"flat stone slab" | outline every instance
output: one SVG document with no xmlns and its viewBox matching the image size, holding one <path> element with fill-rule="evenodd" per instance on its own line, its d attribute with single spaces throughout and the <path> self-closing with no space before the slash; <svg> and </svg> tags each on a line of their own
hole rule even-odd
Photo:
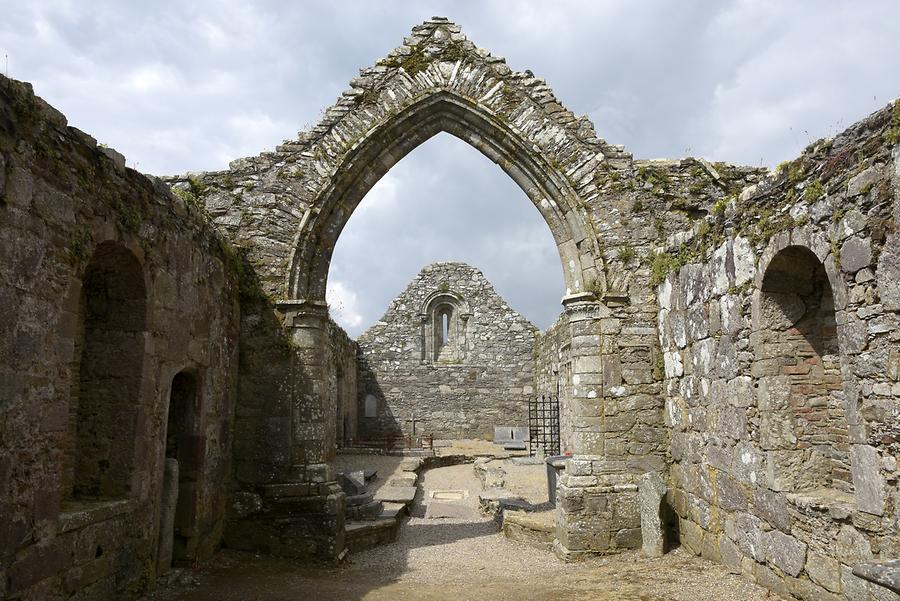
<svg viewBox="0 0 900 601">
<path fill-rule="evenodd" d="M 468 490 L 455 489 L 453 490 L 434 490 L 430 492 L 430 498 L 439 501 L 451 501 L 462 500 L 468 498 Z"/>
<path fill-rule="evenodd" d="M 498 517 L 501 511 L 508 509 L 526 509 L 530 507 L 529 503 L 520 497 L 514 496 L 511 492 L 501 488 L 485 489 L 479 495 L 478 503 L 479 509 L 483 514 L 491 516 Z"/>
<path fill-rule="evenodd" d="M 391 518 L 376 519 L 378 520 L 360 521 L 348 522 L 345 526 L 345 532 L 349 534 L 354 534 L 367 531 L 386 529 L 390 529 L 396 525 L 396 521 Z"/>
<path fill-rule="evenodd" d="M 415 498 L 417 487 L 413 486 L 390 487 L 386 486 L 377 491 L 375 495 L 375 500 L 386 502 L 404 503 L 405 504 L 411 503 Z"/>
<path fill-rule="evenodd" d="M 425 518 L 429 519 L 448 518 L 471 519 L 475 517 L 474 511 L 468 506 L 456 503 L 436 501 L 430 501 L 426 507 Z"/>
<path fill-rule="evenodd" d="M 520 542 L 536 548 L 547 549 L 551 548 L 556 537 L 556 526 L 555 511 L 531 512 L 509 510 L 503 512 L 503 520 L 501 528 L 502 533 L 507 539 Z"/>
<path fill-rule="evenodd" d="M 545 459 L 540 457 L 534 457 L 529 456 L 525 457 L 513 457 L 509 459 L 509 462 L 515 465 L 542 465 L 545 463 Z"/>
<path fill-rule="evenodd" d="M 503 444 L 504 450 L 526 450 L 528 445 L 523 441 L 511 441 Z"/>
<path fill-rule="evenodd" d="M 556 527 L 556 516 L 555 511 L 533 512 L 529 512 L 517 510 L 504 511 L 503 523 L 515 524 L 531 530 L 549 533 L 555 533 Z"/>
<path fill-rule="evenodd" d="M 894 559 L 885 561 L 869 562 L 857 565 L 853 568 L 852 573 L 859 577 L 886 588 L 896 593 L 900 594 L 900 559 Z"/>
<path fill-rule="evenodd" d="M 405 472 L 394 476 L 393 475 L 387 483 L 387 487 L 404 487 L 415 486 L 417 481 L 417 474 L 409 472 Z"/>
</svg>

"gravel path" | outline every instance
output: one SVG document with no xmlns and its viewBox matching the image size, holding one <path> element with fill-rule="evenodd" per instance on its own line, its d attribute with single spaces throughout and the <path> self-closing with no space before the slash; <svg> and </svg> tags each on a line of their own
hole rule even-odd
<svg viewBox="0 0 900 601">
<path fill-rule="evenodd" d="M 427 471 L 412 516 L 395 543 L 357 554 L 341 567 L 312 567 L 303 563 L 223 551 L 196 577 L 200 584 L 189 590 L 173 590 L 155 595 L 152 599 L 193 601 L 356 600 L 379 601 L 425 600 L 486 601 L 514 599 L 533 601 L 568 600 L 619 601 L 759 601 L 777 598 L 739 577 L 727 573 L 724 568 L 677 550 L 653 561 L 631 553 L 570 564 L 561 563 L 550 553 L 509 541 L 498 533 L 496 524 L 477 515 L 476 511 L 479 484 L 469 464 Z M 448 501 L 473 510 L 470 518 L 425 519 L 425 507 L 431 500 L 431 491 L 468 490 L 468 497 L 458 501 Z"/>
</svg>

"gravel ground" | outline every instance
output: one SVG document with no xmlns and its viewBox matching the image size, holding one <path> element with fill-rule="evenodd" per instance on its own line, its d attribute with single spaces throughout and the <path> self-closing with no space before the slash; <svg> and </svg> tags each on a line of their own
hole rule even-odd
<svg viewBox="0 0 900 601">
<path fill-rule="evenodd" d="M 354 555 L 342 567 L 328 567 L 224 551 L 195 576 L 197 585 L 175 587 L 151 597 L 158 600 L 206 601 L 345 600 L 390 601 L 417 600 L 472 600 L 487 601 L 513 599 L 541 601 L 559 600 L 624 601 L 758 601 L 777 598 L 739 577 L 727 573 L 724 568 L 677 550 L 659 559 L 648 560 L 635 552 L 569 564 L 561 563 L 550 553 L 509 541 L 500 535 L 494 522 L 478 517 L 467 519 L 424 519 L 424 506 L 433 490 L 467 490 L 469 497 L 455 502 L 474 508 L 480 487 L 470 464 L 432 470 L 426 473 L 413 515 L 403 527 L 398 542 Z"/>
<path fill-rule="evenodd" d="M 531 503 L 537 505 L 548 502 L 547 477 L 545 464 L 535 465 L 517 465 L 507 460 L 497 463 L 505 472 L 505 483 L 503 488 Z"/>
</svg>

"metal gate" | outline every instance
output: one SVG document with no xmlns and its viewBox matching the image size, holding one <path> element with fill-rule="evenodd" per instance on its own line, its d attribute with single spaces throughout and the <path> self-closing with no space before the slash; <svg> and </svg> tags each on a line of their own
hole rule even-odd
<svg viewBox="0 0 900 601">
<path fill-rule="evenodd" d="M 530 454 L 536 456 L 538 449 L 542 449 L 545 456 L 560 455 L 560 427 L 559 400 L 558 396 L 544 394 L 529 400 L 528 415 L 529 422 Z"/>
</svg>

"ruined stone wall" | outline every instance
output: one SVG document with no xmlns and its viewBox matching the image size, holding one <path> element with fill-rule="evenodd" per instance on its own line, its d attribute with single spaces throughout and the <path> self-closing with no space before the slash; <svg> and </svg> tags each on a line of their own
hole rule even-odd
<svg viewBox="0 0 900 601">
<path fill-rule="evenodd" d="M 668 453 L 668 436 L 663 417 L 662 358 L 658 343 L 653 275 L 656 249 L 670 239 L 679 239 L 680 230 L 709 214 L 729 196 L 761 178 L 760 170 L 691 158 L 674 161 L 640 161 L 621 156 L 597 166 L 579 181 L 603 256 L 605 289 L 592 290 L 598 303 L 576 298 L 566 300 L 567 332 L 549 332 L 549 349 L 542 349 L 538 364 L 544 372 L 557 344 L 569 355 L 572 377 L 562 379 L 564 408 L 562 421 L 567 445 L 577 456 L 558 483 L 558 555 L 567 557 L 596 552 L 607 553 L 640 545 L 639 519 L 635 510 L 638 476 L 649 471 L 664 472 Z"/>
<path fill-rule="evenodd" d="M 887 599 L 891 594 L 851 574 L 852 568 L 870 559 L 900 557 L 900 471 L 897 464 L 900 415 L 900 238 L 897 231 L 900 183 L 900 104 L 894 104 L 850 128 L 833 140 L 820 141 L 769 178 L 722 205 L 654 260 L 655 277 L 663 280 L 658 290 L 660 340 L 665 360 L 666 420 L 671 429 L 671 502 L 679 517 L 682 545 L 694 552 L 720 562 L 791 599 Z"/>
<path fill-rule="evenodd" d="M 154 584 L 158 567 L 163 461 L 168 453 L 183 466 L 175 524 L 175 558 L 187 562 L 208 557 L 220 540 L 231 475 L 231 428 L 237 379 L 237 289 L 230 252 L 205 219 L 202 209 L 173 195 L 164 184 L 126 168 L 122 157 L 66 123 L 65 117 L 34 95 L 29 85 L 0 77 L 0 303 L 4 316 L 0 323 L 0 598 L 126 599 Z"/>
<path fill-rule="evenodd" d="M 760 171 L 691 159 L 679 161 L 635 161 L 623 148 L 598 138 L 590 121 L 567 110 L 542 78 L 512 70 L 502 58 L 472 44 L 457 26 L 441 16 L 417 26 L 401 45 L 372 67 L 364 69 L 315 127 L 258 156 L 233 161 L 227 170 L 171 180 L 196 193 L 230 240 L 244 251 L 273 310 L 244 320 L 245 325 L 281 324 L 295 343 L 291 352 L 280 352 L 275 327 L 264 338 L 255 330 L 244 337 L 260 347 L 248 347 L 246 363 L 256 366 L 240 396 L 247 403 L 246 454 L 253 459 L 239 460 L 250 482 L 304 482 L 326 490 L 334 398 L 326 395 L 328 371 L 324 363 L 324 302 L 329 261 L 338 236 L 358 203 L 376 181 L 402 157 L 442 130 L 465 140 L 505 170 L 540 211 L 554 237 L 563 263 L 573 382 L 566 416 L 569 445 L 574 454 L 611 460 L 597 466 L 599 477 L 614 473 L 618 485 L 647 469 L 661 469 L 666 449 L 658 366 L 655 301 L 648 281 L 654 246 L 735 190 L 758 179 Z M 590 478 L 570 487 L 574 505 L 584 508 Z M 588 520 L 590 511 L 582 508 L 578 515 Z"/>
<path fill-rule="evenodd" d="M 473 438 L 492 439 L 494 425 L 527 425 L 527 400 L 533 393 L 533 344 L 536 328 L 498 296 L 480 271 L 462 263 L 437 263 L 426 267 L 391 304 L 383 317 L 359 337 L 360 357 L 360 408 L 362 436 L 370 438 L 392 432 L 412 433 L 411 419 L 416 416 L 416 433 L 431 433 L 440 438 Z M 443 336 L 439 314 L 448 306 L 448 344 L 442 348 L 434 340 Z M 368 394 L 377 398 L 377 417 L 365 417 L 365 404 Z"/>
<path fill-rule="evenodd" d="M 564 312 L 551 327 L 536 336 L 534 353 L 535 361 L 535 395 L 551 395 L 558 398 L 560 410 L 560 453 L 572 452 L 573 413 L 571 409 L 572 373 L 571 340 L 570 325 Z"/>
<path fill-rule="evenodd" d="M 335 400 L 335 446 L 340 447 L 352 446 L 352 441 L 358 437 L 358 346 L 341 327 L 333 322 L 329 322 L 328 345 L 327 349 L 329 356 L 329 371 L 333 376 L 329 381 L 329 386 L 333 388 Z"/>
</svg>

